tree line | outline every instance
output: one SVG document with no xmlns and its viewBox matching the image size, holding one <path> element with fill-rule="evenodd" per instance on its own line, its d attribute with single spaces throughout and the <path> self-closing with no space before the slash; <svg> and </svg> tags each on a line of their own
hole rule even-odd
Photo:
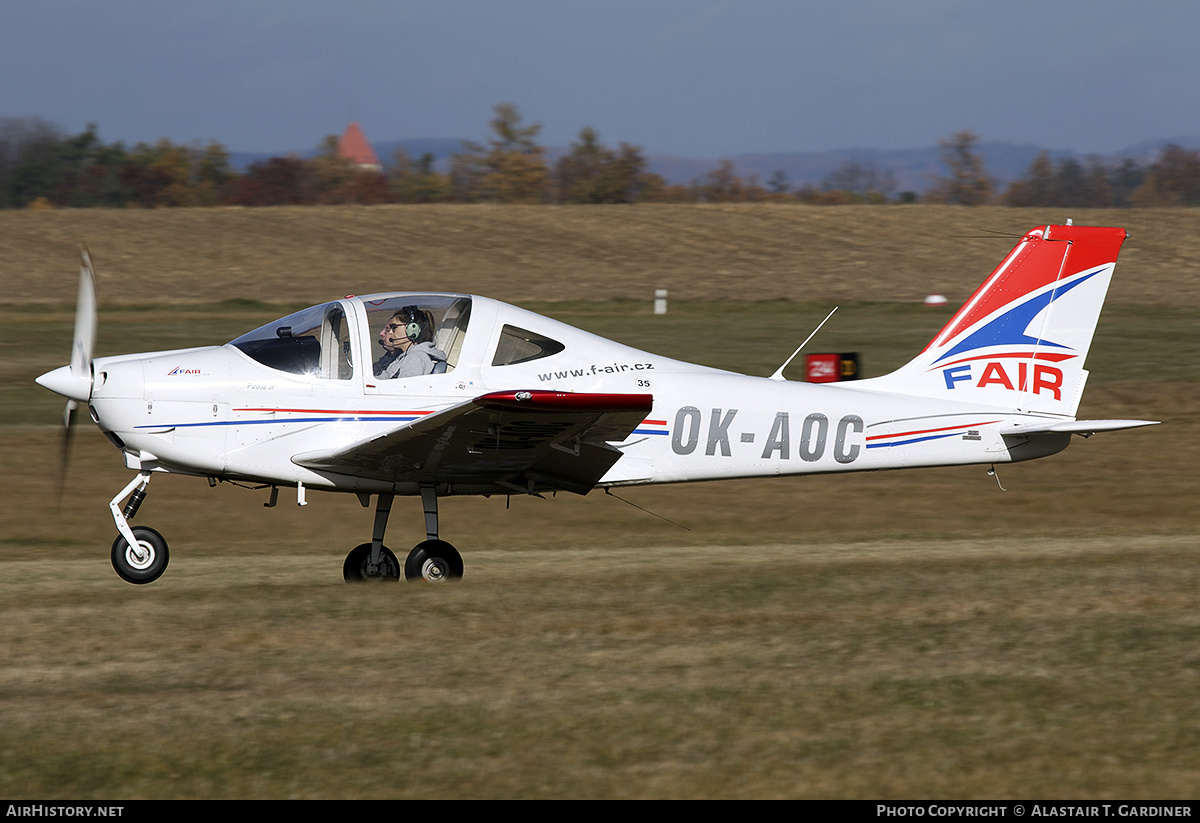
<svg viewBox="0 0 1200 823">
<path fill-rule="evenodd" d="M 1093 155 L 1082 161 L 1072 158 L 1053 160 L 1048 152 L 1040 152 L 1022 177 L 1012 182 L 1002 192 L 988 174 L 976 147 L 979 138 L 971 131 L 962 131 L 940 142 L 942 162 L 952 173 L 940 180 L 926 195 L 931 201 L 966 205 L 997 204 L 1016 207 L 1153 208 L 1200 205 L 1200 153 L 1174 144 L 1167 145 L 1155 160 L 1144 164 L 1128 158 L 1111 161 Z"/>
<path fill-rule="evenodd" d="M 782 171 L 763 182 L 757 175 L 739 176 L 731 160 L 723 160 L 689 184 L 671 184 L 649 170 L 641 148 L 622 142 L 615 148 L 604 145 L 595 129 L 584 127 L 565 153 L 552 161 L 538 139 L 540 124 L 525 124 L 513 104 L 495 106 L 488 141 L 468 142 L 446 164 L 436 164 L 432 154 L 414 158 L 399 149 L 382 170 L 363 169 L 338 153 L 338 137 L 326 136 L 313 157 L 276 156 L 235 171 L 227 150 L 219 143 L 183 145 L 165 139 L 153 144 L 103 143 L 94 124 L 78 135 L 68 135 L 40 118 L 0 118 L 0 208 L 226 206 L 417 203 L 601 204 L 608 203 L 790 202 L 829 204 L 926 202 L 971 205 L 993 204 L 1045 207 L 1155 207 L 1200 205 L 1200 153 L 1171 144 L 1153 162 L 1052 159 L 1048 153 L 1038 154 L 1024 176 L 1003 188 L 989 175 L 974 132 L 960 131 L 939 143 L 945 174 L 935 177 L 926 193 L 897 192 L 895 176 L 869 163 L 845 162 L 819 184 L 793 188 Z"/>
</svg>

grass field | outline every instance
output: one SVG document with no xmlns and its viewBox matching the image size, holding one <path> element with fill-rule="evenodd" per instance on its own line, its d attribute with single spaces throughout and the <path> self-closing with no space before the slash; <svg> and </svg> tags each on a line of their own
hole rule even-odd
<svg viewBox="0 0 1200 823">
<path fill-rule="evenodd" d="M 78 233 L 86 233 L 101 270 L 101 354 L 223 342 L 294 307 L 332 296 L 321 271 L 404 270 L 406 282 L 333 283 L 333 292 L 424 286 L 465 271 L 449 288 L 493 294 L 639 347 L 750 373 L 769 374 L 837 301 L 843 307 L 811 346 L 860 352 L 868 375 L 886 372 L 919 350 L 950 313 L 918 305 L 930 289 L 965 298 L 1012 243 L 954 237 L 982 226 L 1010 232 L 1062 217 L 1000 210 L 911 209 L 696 209 L 386 209 L 53 213 L 0 213 L 0 283 L 11 298 L 0 309 L 0 524 L 0 796 L 37 798 L 240 797 L 595 797 L 1196 798 L 1200 777 L 1200 330 L 1196 323 L 1198 215 L 1190 212 L 1074 214 L 1075 220 L 1132 227 L 1088 365 L 1092 373 L 1081 416 L 1159 418 L 1165 426 L 1093 437 L 1050 459 L 1000 468 L 1001 491 L 983 467 L 626 489 L 619 494 L 659 518 L 605 495 L 444 500 L 442 532 L 463 550 L 468 570 L 458 586 L 345 587 L 339 570 L 346 550 L 369 537 L 371 515 L 352 496 L 310 495 L 308 507 L 261 508 L 266 495 L 189 478 L 157 477 L 139 519 L 167 534 L 173 557 L 164 579 L 143 588 L 121 583 L 107 560 L 114 532 L 106 503 L 128 478 L 116 451 L 88 426 L 78 432 L 62 502 L 55 489 L 60 402 L 30 381 L 68 357 Z M 689 296 L 654 318 L 648 300 L 660 275 L 690 269 Z M 420 504 L 401 500 L 388 533 L 393 547 L 416 543 Z M 714 322 L 733 321 L 742 332 L 722 347 L 700 348 Z M 780 234 L 806 223 L 809 246 Z M 1144 240 L 1161 234 L 1171 226 L 1169 249 Z M 921 237 L 920 249 L 899 250 L 904 236 Z M 954 285 L 931 289 L 928 278 L 954 277 Z"/>
<path fill-rule="evenodd" d="M 1114 303 L 1200 306 L 1200 210 L 1058 210 L 948 207 L 817 207 L 746 204 L 697 206 L 595 206 L 577 207 L 423 206 L 21 211 L 0 211 L 0 266 L 6 303 L 73 302 L 71 285 L 81 243 L 88 246 L 96 263 L 102 302 L 108 305 L 211 303 L 231 299 L 317 303 L 348 293 L 405 290 L 469 291 L 509 301 L 650 300 L 655 288 L 668 288 L 675 299 L 915 302 L 936 291 L 961 304 L 1029 228 L 1049 222 L 1125 226 L 1130 233 L 1109 298 Z"/>
</svg>

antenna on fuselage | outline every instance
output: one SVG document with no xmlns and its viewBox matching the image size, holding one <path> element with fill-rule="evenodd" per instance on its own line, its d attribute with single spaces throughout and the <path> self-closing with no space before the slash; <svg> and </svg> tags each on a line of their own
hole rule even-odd
<svg viewBox="0 0 1200 823">
<path fill-rule="evenodd" d="M 629 505 L 639 510 L 666 522 L 676 526 L 691 533 L 692 529 L 677 522 L 665 517 L 620 496 L 612 492 L 611 488 L 605 487 L 605 494 Z"/>
<path fill-rule="evenodd" d="M 837 311 L 838 307 L 835 307 L 826 317 L 810 334 L 784 363 L 771 375 L 769 379 L 777 381 L 784 381 L 783 372 L 786 368 L 805 346 L 832 316 Z"/>
</svg>

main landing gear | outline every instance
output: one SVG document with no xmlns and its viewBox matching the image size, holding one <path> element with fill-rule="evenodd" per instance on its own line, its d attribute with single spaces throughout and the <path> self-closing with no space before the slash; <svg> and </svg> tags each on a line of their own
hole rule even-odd
<svg viewBox="0 0 1200 823">
<path fill-rule="evenodd" d="M 146 584 L 158 579 L 164 573 L 169 561 L 169 554 L 167 542 L 160 533 L 149 527 L 131 527 L 128 521 L 134 517 L 146 495 L 146 491 L 150 478 L 150 472 L 140 472 L 109 504 L 119 533 L 112 546 L 111 561 L 115 571 L 122 579 L 135 584 Z M 123 510 L 119 504 L 128 494 L 129 500 Z"/>
<path fill-rule="evenodd" d="M 463 576 L 463 562 L 460 554 L 451 543 L 438 539 L 438 517 L 436 491 L 432 486 L 422 486 L 421 491 L 427 538 L 412 549 L 404 562 L 403 578 L 411 582 L 424 580 L 433 583 L 457 580 Z M 378 494 L 372 541 L 355 547 L 347 556 L 343 569 L 344 578 L 347 582 L 371 580 L 401 580 L 401 570 L 397 556 L 382 543 L 394 498 L 394 494 Z"/>
</svg>

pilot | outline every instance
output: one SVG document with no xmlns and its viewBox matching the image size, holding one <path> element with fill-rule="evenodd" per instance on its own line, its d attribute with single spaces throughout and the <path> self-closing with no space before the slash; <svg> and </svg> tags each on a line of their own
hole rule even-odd
<svg viewBox="0 0 1200 823">
<path fill-rule="evenodd" d="M 447 355 L 434 345 L 432 318 L 429 313 L 421 310 L 416 306 L 405 306 L 393 314 L 380 332 L 379 341 L 385 352 L 373 365 L 375 377 L 385 379 L 418 376 L 434 372 L 439 363 L 445 363 Z"/>
</svg>

